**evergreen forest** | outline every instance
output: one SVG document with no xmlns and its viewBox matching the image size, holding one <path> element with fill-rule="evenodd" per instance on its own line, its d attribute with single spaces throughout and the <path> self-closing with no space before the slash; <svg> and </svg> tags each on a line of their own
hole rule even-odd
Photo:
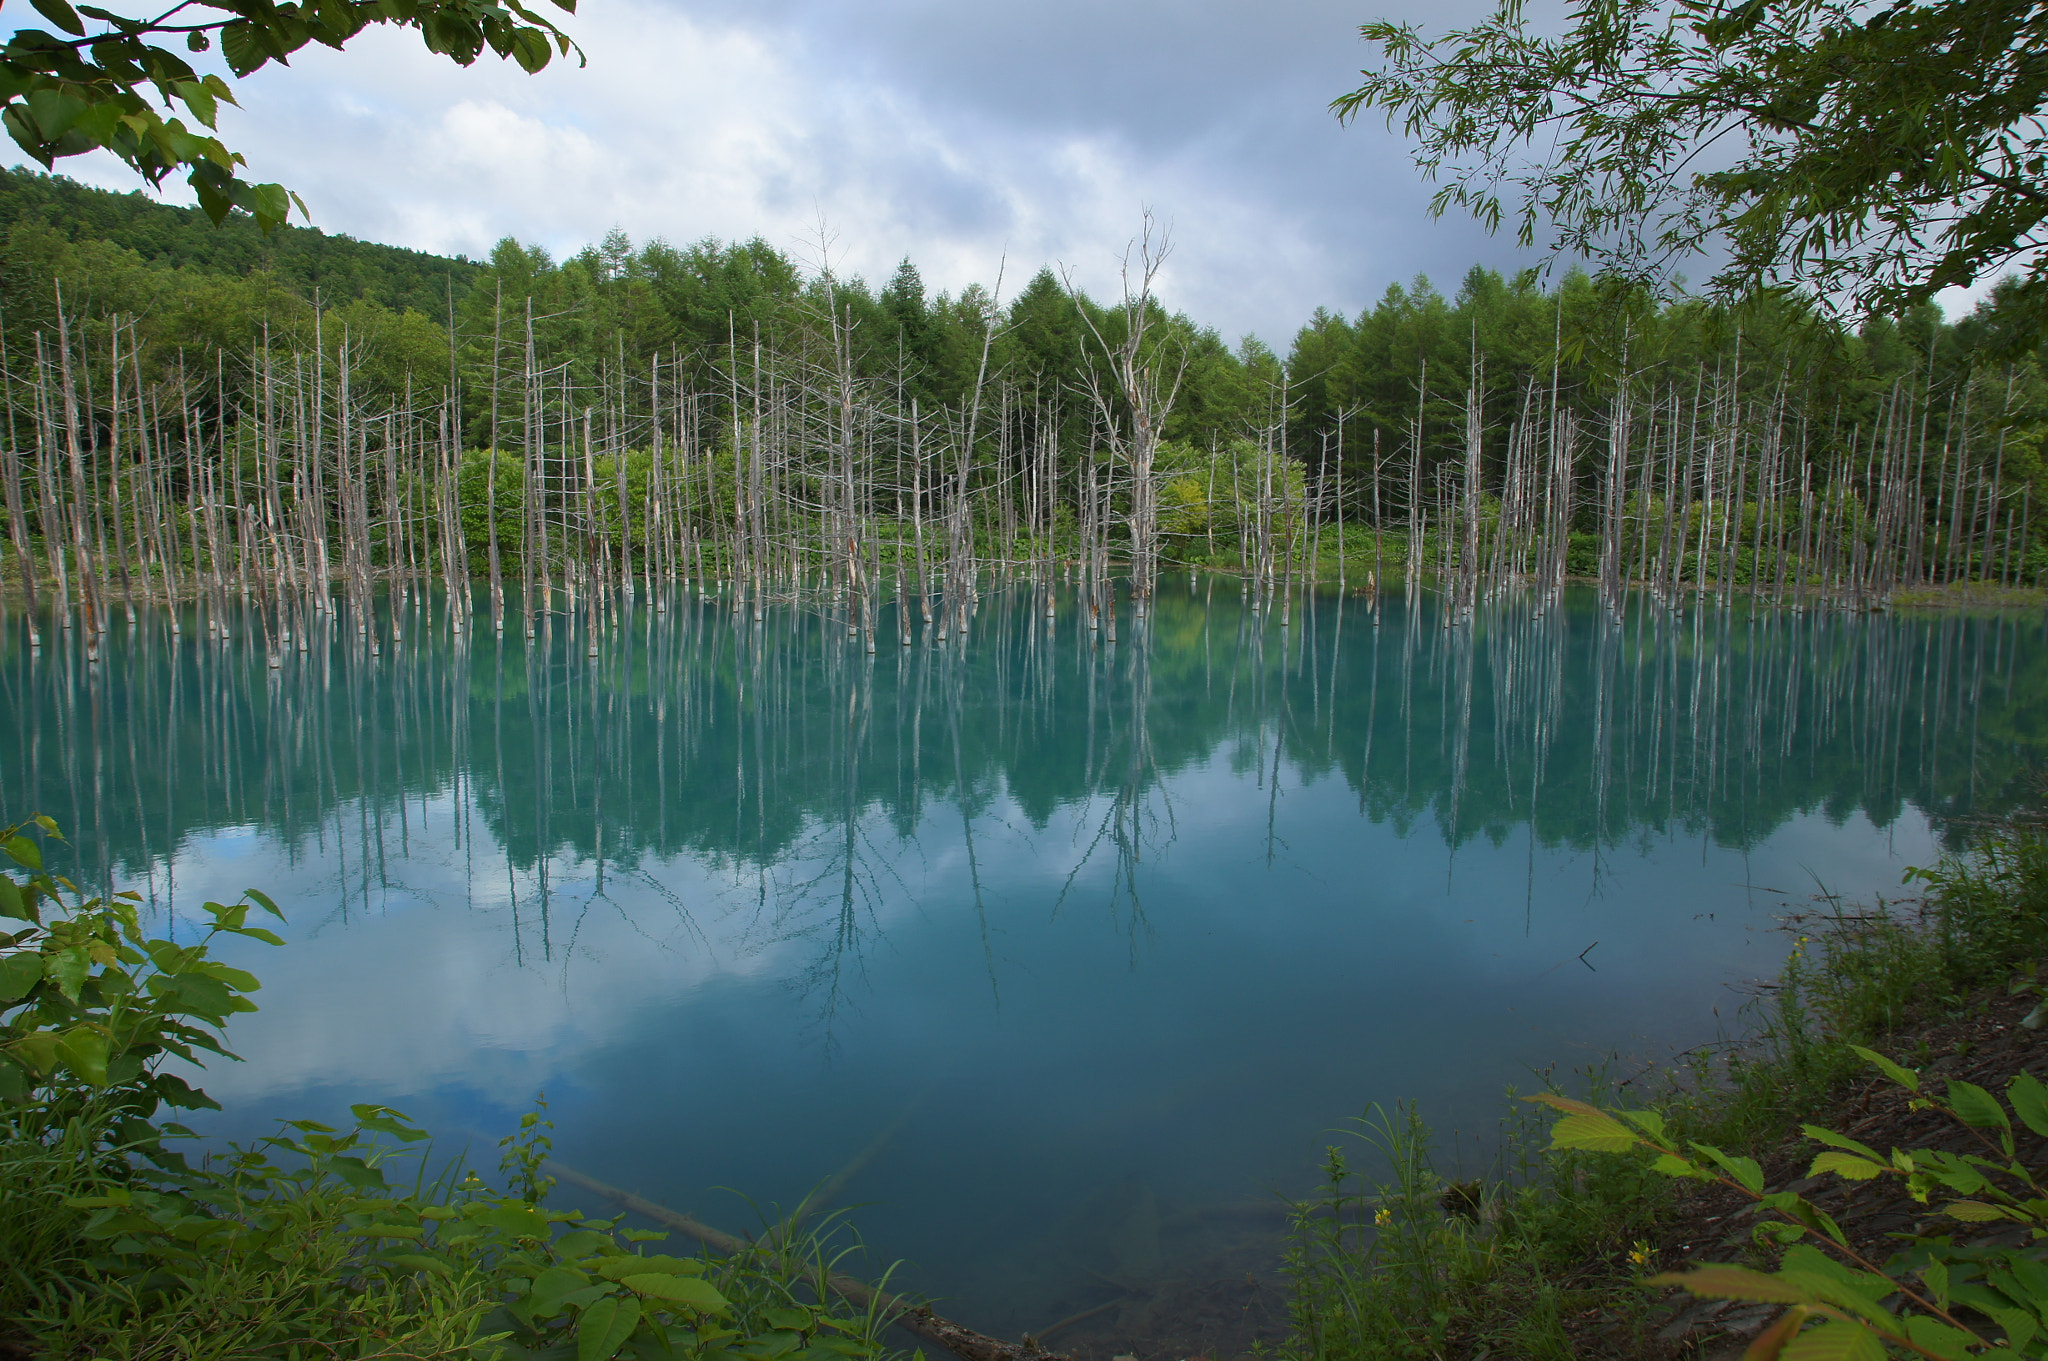
<svg viewBox="0 0 2048 1361">
<path fill-rule="evenodd" d="M 1081 582 L 1081 608 L 1114 638 L 1120 576 L 1140 616 L 1161 570 L 1230 569 L 1282 611 L 1289 581 L 1327 578 L 1368 593 L 1433 579 L 1458 611 L 1511 584 L 1554 594 L 1568 577 L 1595 579 L 1612 602 L 1633 582 L 1663 601 L 1745 588 L 1796 606 L 1881 607 L 1899 589 L 1961 582 L 2032 586 L 2048 564 L 2033 503 L 2048 403 L 2039 357 L 2008 344 L 1997 299 L 1951 323 L 1931 305 L 1848 333 L 1789 296 L 1660 305 L 1569 272 L 1552 280 L 1472 269 L 1449 293 L 1418 277 L 1353 316 L 1319 309 L 1279 351 L 1250 336 L 1234 345 L 1157 294 L 1164 243 L 1150 223 L 1132 243 L 1119 296 L 1087 297 L 1046 267 L 1005 297 L 979 286 L 932 294 L 909 259 L 880 284 L 813 267 L 764 241 L 635 244 L 619 231 L 563 261 L 507 238 L 482 261 L 449 259 L 233 216 L 218 230 L 201 214 L 28 171 L 0 175 L 0 356 L 9 424 L 3 458 L 8 580 L 67 627 L 157 597 L 208 601 L 208 629 L 227 628 L 230 593 L 255 603 L 275 661 L 304 609 L 332 609 L 330 587 L 365 605 L 374 589 L 487 593 L 490 625 L 534 630 L 537 616 L 663 579 L 728 598 L 735 612 L 798 596 L 829 601 L 864 636 L 966 629 L 978 581 L 991 571 Z"/>
</svg>

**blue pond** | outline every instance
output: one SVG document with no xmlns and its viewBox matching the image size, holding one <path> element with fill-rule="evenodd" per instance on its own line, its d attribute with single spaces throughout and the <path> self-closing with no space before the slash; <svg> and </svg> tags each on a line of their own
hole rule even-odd
<svg viewBox="0 0 2048 1361">
<path fill-rule="evenodd" d="M 260 640 L 116 619 L 96 668 L 61 637 L 32 657 L 14 620 L 0 645 L 0 755 L 13 817 L 43 810 L 72 833 L 75 874 L 145 894 L 158 915 L 260 886 L 286 909 L 288 947 L 234 951 L 267 985 L 230 1037 L 246 1061 L 207 1071 L 218 1137 L 260 1135 L 276 1117 L 336 1118 L 357 1100 L 397 1105 L 490 1167 L 496 1140 L 544 1089 L 562 1163 L 735 1231 L 821 1187 L 897 1277 L 973 1327 L 1015 1336 L 1108 1301 L 1274 1270 L 1277 1197 L 1312 1186 L 1322 1148 L 1368 1106 L 1412 1098 L 1467 1161 L 1531 1069 L 1663 1056 L 1740 1030 L 1741 982 L 1773 973 L 1789 945 L 1778 923 L 1820 894 L 1899 895 L 1902 871 L 1938 857 L 1960 818 L 2006 805 L 2048 751 L 2048 642 L 2040 616 L 1787 614 L 1712 604 L 1675 614 L 1636 600 L 1618 621 L 1585 596 L 1544 612 L 1511 595 L 1446 629 L 1433 599 L 1300 594 L 1283 618 L 1251 609 L 1234 580 L 1174 578 L 1117 644 L 1090 633 L 1068 594 L 992 587 L 966 637 L 869 652 L 829 613 L 783 605 L 758 622 L 690 594 L 624 606 L 592 644 L 580 614 L 552 617 L 538 639 L 449 630 L 443 600 L 383 607 L 375 656 L 346 620 L 268 668 Z"/>
</svg>

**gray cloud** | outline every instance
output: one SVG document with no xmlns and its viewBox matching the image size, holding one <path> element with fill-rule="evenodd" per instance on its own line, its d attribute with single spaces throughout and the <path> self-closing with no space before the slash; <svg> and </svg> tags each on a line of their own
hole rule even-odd
<svg viewBox="0 0 2048 1361">
<path fill-rule="evenodd" d="M 1509 269 L 1521 262 L 1512 246 L 1463 220 L 1432 221 L 1405 143 L 1374 122 L 1341 129 L 1327 110 L 1367 56 L 1355 26 L 1376 11 L 1329 0 L 1257 8 L 1212 0 L 958 4 L 897 0 L 856 7 L 822 0 L 598 0 L 568 24 L 591 54 L 586 70 L 562 63 L 535 78 L 487 62 L 465 71 L 429 56 L 403 34 L 367 34 L 342 55 L 317 49 L 251 80 L 222 130 L 259 173 L 299 188 L 326 229 L 433 250 L 481 253 L 503 234 L 568 253 L 619 224 L 637 240 L 761 237 L 813 260 L 819 220 L 833 233 L 835 263 L 876 280 L 908 254 L 935 288 L 992 282 L 1002 261 L 1011 291 L 1042 264 L 1065 263 L 1090 291 L 1114 291 L 1117 263 L 1147 208 L 1172 225 L 1177 250 L 1162 283 L 1165 300 L 1232 338 L 1251 331 L 1281 346 L 1318 305 L 1355 313 L 1393 283 L 1425 271 L 1448 290 L 1473 262 Z M 119 168 L 81 158 L 63 168 L 91 181 L 127 188 Z M 1476 4 L 1409 11 L 1435 25 L 1476 16 Z"/>
</svg>

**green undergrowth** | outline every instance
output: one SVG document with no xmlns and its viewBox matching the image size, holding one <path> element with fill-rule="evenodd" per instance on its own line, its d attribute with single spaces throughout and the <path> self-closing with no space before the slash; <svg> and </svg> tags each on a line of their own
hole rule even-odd
<svg viewBox="0 0 2048 1361">
<path fill-rule="evenodd" d="M 123 1361 L 220 1361 L 459 1357 L 482 1361 L 671 1361 L 866 1361 L 883 1356 L 886 1319 L 818 1289 L 857 1247 L 840 1221 L 773 1224 L 731 1256 L 660 1250 L 666 1235 L 547 1205 L 545 1102 L 502 1142 L 495 1184 L 458 1160 L 435 1160 L 427 1134 L 394 1109 L 359 1104 L 347 1129 L 294 1120 L 255 1144 L 208 1152 L 167 1113 L 217 1106 L 164 1065 L 224 1058 L 229 1017 L 252 1009 L 257 979 L 212 957 L 211 946 L 225 934 L 282 944 L 260 921 L 278 909 L 258 892 L 233 905 L 206 904 L 204 931 L 179 941 L 149 936 L 132 897 L 92 898 L 42 868 L 40 839 L 57 830 L 44 820 L 39 829 L 0 829 L 0 850 L 20 871 L 0 876 L 0 1354 Z"/>
<path fill-rule="evenodd" d="M 1435 1162 L 1433 1134 L 1414 1108 L 1368 1113 L 1349 1144 L 1329 1148 L 1320 1191 L 1294 1206 L 1287 1270 L 1292 1286 L 1291 1329 L 1281 1353 L 1291 1361 L 1455 1357 L 1570 1358 L 1583 1347 L 1567 1320 L 1596 1318 L 1605 1355 L 1650 1352 L 1650 1306 L 1663 1292 L 1643 1289 L 1655 1227 L 1672 1206 L 1676 1185 L 1670 1167 L 1552 1140 L 1549 1113 L 1510 1101 L 1489 1170 L 1471 1181 L 1446 1175 Z M 1762 1151 L 1793 1133 L 1851 1079 L 1870 1073 L 1866 1046 L 1963 1010 L 1988 987 L 2034 978 L 2037 962 L 2048 959 L 2048 838 L 2035 826 L 2010 825 L 1985 833 L 1971 853 L 1907 875 L 1925 889 L 1919 901 L 1852 908 L 1837 901 L 1794 927 L 1795 942 L 1779 978 L 1746 1010 L 1751 1029 L 1741 1042 L 1622 1080 L 1612 1067 L 1579 1073 L 1566 1085 L 1593 1107 L 1636 1107 L 1679 1149 L 1706 1147 L 1736 1157 Z M 1898 1053 L 1907 1065 L 1925 1063 L 1933 1054 Z"/>
</svg>

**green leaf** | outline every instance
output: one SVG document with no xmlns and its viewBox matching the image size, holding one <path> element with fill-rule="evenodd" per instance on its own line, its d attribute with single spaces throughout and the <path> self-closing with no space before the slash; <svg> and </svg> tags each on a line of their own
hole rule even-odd
<svg viewBox="0 0 2048 1361">
<path fill-rule="evenodd" d="M 2026 1347 L 2039 1331 L 2039 1324 L 2033 1315 L 2024 1310 L 1989 1307 L 1985 1311 L 2006 1334 L 2006 1339 L 2012 1348 L 2019 1349 Z"/>
<path fill-rule="evenodd" d="M 1795 1285 L 1744 1267 L 1729 1265 L 1706 1265 L 1684 1273 L 1664 1273 L 1649 1278 L 1647 1284 L 1679 1287 L 1701 1297 L 1734 1299 L 1768 1303 L 1811 1304 L 1815 1302 L 1811 1294 Z"/>
<path fill-rule="evenodd" d="M 199 971 L 239 992 L 251 992 L 261 990 L 261 982 L 252 973 L 217 960 L 207 960 L 199 966 Z"/>
<path fill-rule="evenodd" d="M 1800 1127 L 1807 1138 L 1830 1147 L 1847 1151 L 1876 1162 L 1884 1162 L 1883 1157 L 1867 1145 L 1819 1126 L 1805 1124 Z"/>
<path fill-rule="evenodd" d="M 20 920 L 35 921 L 36 917 L 30 909 L 20 887 L 10 878 L 0 874 L 0 916 Z"/>
<path fill-rule="evenodd" d="M 336 1177 L 358 1191 L 373 1194 L 391 1189 L 382 1172 L 366 1163 L 363 1159 L 351 1156 L 335 1156 L 328 1161 L 328 1166 Z"/>
<path fill-rule="evenodd" d="M 1554 1150 L 1570 1149 L 1621 1152 L 1633 1149 L 1641 1139 L 1638 1134 L 1605 1113 L 1597 1111 L 1567 1115 L 1553 1125 L 1550 1148 Z"/>
<path fill-rule="evenodd" d="M 496 1204 L 475 1217 L 478 1223 L 518 1237 L 546 1239 L 551 1233 L 550 1221 L 529 1206 L 515 1201 L 504 1201 Z"/>
<path fill-rule="evenodd" d="M 639 1299 L 608 1297 L 597 1301 L 584 1310 L 577 1323 L 576 1336 L 576 1361 L 609 1361 L 631 1335 L 640 1322 L 642 1308 Z"/>
<path fill-rule="evenodd" d="M 1780 1361 L 1886 1361 L 1883 1346 L 1871 1331 L 1859 1323 L 1825 1320 L 1817 1326 L 1806 1330 L 1791 1339 L 1779 1355 Z"/>
<path fill-rule="evenodd" d="M 534 1278 L 525 1299 L 526 1307 L 538 1318 L 549 1318 L 561 1312 L 564 1297 L 589 1285 L 592 1281 L 586 1273 L 568 1267 L 557 1265 L 544 1270 Z"/>
<path fill-rule="evenodd" d="M 73 7 L 64 0 L 32 0 L 35 9 L 58 28 L 75 36 L 84 36 L 86 31 L 84 23 Z"/>
<path fill-rule="evenodd" d="M 1959 1119 L 1972 1128 L 2010 1130 L 2010 1123 L 1998 1100 L 1984 1089 L 1968 1082 L 1951 1080 L 1948 1084 L 1947 1096 Z"/>
<path fill-rule="evenodd" d="M 1885 1073 L 1893 1082 L 1909 1091 L 1918 1092 L 1920 1085 L 1917 1072 L 1905 1068 L 1873 1050 L 1859 1046 L 1851 1046 L 1853 1052 Z"/>
<path fill-rule="evenodd" d="M 2048 1137 L 2048 1087 L 2031 1075 L 2023 1073 L 2015 1077 L 2007 1088 L 2006 1097 L 2023 1123 L 2037 1135 Z"/>
<path fill-rule="evenodd" d="M 38 1076 L 47 1075 L 56 1065 L 58 1058 L 58 1036 L 50 1030 L 31 1031 L 8 1043 L 7 1048 L 15 1059 Z"/>
<path fill-rule="evenodd" d="M 0 958 L 0 1003 L 12 1003 L 26 996 L 43 978 L 44 967 L 41 955 L 30 951 L 22 951 Z"/>
<path fill-rule="evenodd" d="M 1777 1361 L 1788 1341 L 1797 1334 L 1808 1316 L 1807 1311 L 1796 1307 L 1788 1310 L 1756 1337 L 1744 1354 L 1743 1361 Z"/>
<path fill-rule="evenodd" d="M 1827 1171 L 1851 1180 L 1867 1180 L 1883 1174 L 1887 1169 L 1880 1163 L 1841 1151 L 1830 1150 L 1817 1155 L 1811 1165 L 1808 1176 L 1817 1176 Z"/>
<path fill-rule="evenodd" d="M 105 1086 L 107 1079 L 108 1045 L 105 1035 L 90 1026 L 80 1025 L 65 1032 L 58 1042 L 57 1051 L 67 1066 L 82 1080 L 93 1086 Z"/>
<path fill-rule="evenodd" d="M 1915 1344 L 1941 1357 L 1959 1361 L 1974 1354 L 1976 1342 L 1969 1334 L 1931 1318 L 1916 1315 L 1905 1318 L 1904 1325 L 1908 1335 Z"/>
<path fill-rule="evenodd" d="M 453 1276 L 453 1270 L 448 1262 L 437 1256 L 419 1252 L 392 1252 L 381 1254 L 380 1259 L 395 1266 L 412 1271 L 423 1271 L 442 1276 Z"/>
<path fill-rule="evenodd" d="M 1696 1142 L 1691 1147 L 1721 1167 L 1744 1188 L 1755 1194 L 1761 1194 L 1764 1187 L 1764 1178 L 1760 1167 L 1755 1160 L 1747 1157 L 1727 1155 L 1717 1148 Z"/>
<path fill-rule="evenodd" d="M 351 1105 L 351 1113 L 361 1129 L 389 1134 L 403 1142 L 411 1143 L 432 1137 L 427 1132 L 420 1129 L 403 1113 L 384 1106 L 368 1104 Z"/>
<path fill-rule="evenodd" d="M 0 1055 L 0 1103 L 10 1104 L 22 1101 L 27 1097 L 31 1085 L 26 1071 L 19 1065 L 4 1055 Z"/>
<path fill-rule="evenodd" d="M 17 834 L 0 841 L 0 850 L 22 866 L 34 872 L 39 872 L 44 868 L 39 848 L 34 841 L 25 836 Z"/>
<path fill-rule="evenodd" d="M 1957 1200 L 1942 1206 L 1941 1213 L 1964 1222 L 1991 1222 L 2010 1218 L 2008 1212 L 1995 1206 L 1972 1200 Z"/>
<path fill-rule="evenodd" d="M 175 92 L 186 104 L 196 118 L 206 127 L 214 128 L 217 118 L 217 101 L 210 90 L 198 81 L 178 83 L 174 88 Z"/>
<path fill-rule="evenodd" d="M 595 1273 L 608 1279 L 621 1280 L 628 1275 L 645 1274 L 701 1275 L 704 1269 L 703 1263 L 697 1259 L 658 1255 L 639 1256 L 628 1253 L 599 1259 L 590 1267 Z"/>
<path fill-rule="evenodd" d="M 727 1313 L 731 1307 L 727 1300 L 709 1283 L 694 1277 L 647 1273 L 622 1277 L 619 1283 L 642 1296 L 710 1313 Z"/>
</svg>

